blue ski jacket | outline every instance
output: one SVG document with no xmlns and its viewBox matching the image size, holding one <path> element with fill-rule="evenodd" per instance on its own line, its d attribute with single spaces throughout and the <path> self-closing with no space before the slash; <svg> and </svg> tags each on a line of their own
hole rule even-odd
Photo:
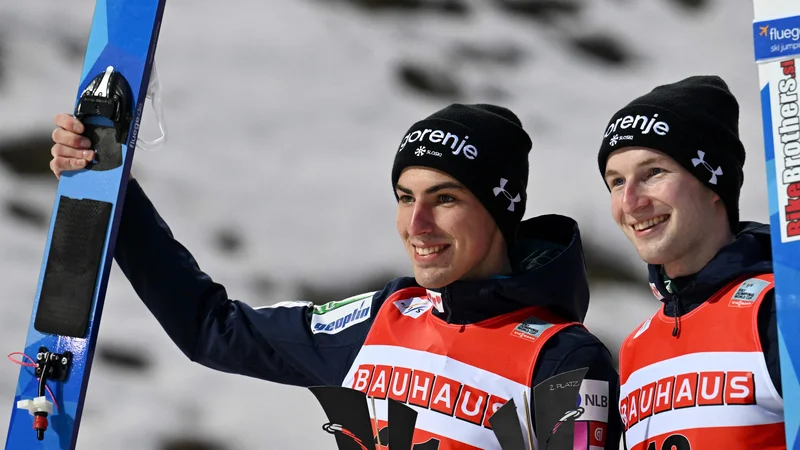
<svg viewBox="0 0 800 450">
<path fill-rule="evenodd" d="M 742 277 L 773 272 L 773 267 L 769 225 L 753 222 L 741 222 L 734 241 L 723 247 L 707 265 L 696 274 L 670 279 L 666 278 L 660 265 L 648 265 L 650 282 L 655 286 L 663 297 L 665 315 L 679 318 L 695 309 L 730 282 Z M 778 341 L 778 332 L 774 290 L 770 290 L 763 299 L 758 312 L 758 332 L 771 380 L 778 392 L 782 394 Z M 667 279 L 670 285 L 667 289 Z"/>
<path fill-rule="evenodd" d="M 115 259 L 137 293 L 171 339 L 190 360 L 217 370 L 295 386 L 340 385 L 365 340 L 375 314 L 346 323 L 334 324 L 324 333 L 312 333 L 312 314 L 314 307 L 310 302 L 286 301 L 255 309 L 242 301 L 231 299 L 225 288 L 201 270 L 189 251 L 177 241 L 136 180 L 131 180 L 128 185 L 115 250 Z M 438 290 L 442 294 L 444 312 L 436 315 L 454 325 L 472 323 L 528 306 L 547 307 L 565 319 L 582 322 L 588 309 L 589 292 L 578 225 L 568 217 L 549 215 L 523 221 L 517 246 L 511 253 L 516 269 L 512 275 L 479 281 L 459 281 Z M 611 354 L 599 339 L 581 327 L 570 327 L 553 336 L 542 349 L 533 372 L 533 386 L 557 374 L 585 367 L 589 368 L 586 378 L 607 381 L 609 385 L 609 409 L 605 449 L 618 449 L 621 435 L 621 421 L 616 410 L 619 393 L 619 378 Z M 371 311 L 376 312 L 387 297 L 397 290 L 417 285 L 413 277 L 402 277 L 390 281 L 380 290 L 371 295 Z"/>
</svg>

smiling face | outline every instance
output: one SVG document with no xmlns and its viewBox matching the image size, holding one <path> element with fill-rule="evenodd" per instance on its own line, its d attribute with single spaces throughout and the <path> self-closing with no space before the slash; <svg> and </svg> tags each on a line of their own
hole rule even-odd
<svg viewBox="0 0 800 450">
<path fill-rule="evenodd" d="M 647 148 L 631 147 L 613 152 L 607 162 L 605 180 L 611 191 L 611 212 L 616 223 L 633 244 L 642 260 L 650 264 L 663 265 L 669 277 L 692 274 L 700 270 L 732 236 L 728 226 L 724 204 L 717 195 L 673 159 L 663 153 Z"/>
<path fill-rule="evenodd" d="M 510 272 L 506 246 L 502 234 L 488 211 L 472 193 L 455 179 L 437 170 L 419 167 L 409 167 L 400 175 L 396 188 L 399 199 L 397 213 L 397 229 L 412 263 L 416 280 L 422 286 L 428 288 L 440 288 L 457 280 L 486 278 Z"/>
</svg>

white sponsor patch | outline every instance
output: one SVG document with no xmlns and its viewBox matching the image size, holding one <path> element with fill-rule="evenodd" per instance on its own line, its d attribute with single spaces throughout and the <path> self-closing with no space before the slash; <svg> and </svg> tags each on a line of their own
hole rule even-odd
<svg viewBox="0 0 800 450">
<path fill-rule="evenodd" d="M 431 302 L 435 309 L 441 313 L 444 313 L 443 301 L 440 293 L 426 289 L 427 293 L 427 299 Z"/>
<path fill-rule="evenodd" d="M 751 278 L 740 284 L 731 298 L 729 302 L 729 306 L 740 307 L 750 307 L 762 292 L 765 289 L 769 286 L 770 282 L 755 278 Z"/>
<path fill-rule="evenodd" d="M 395 301 L 394 304 L 402 314 L 416 319 L 429 310 L 434 305 L 426 298 L 415 297 L 408 299 Z"/>
<path fill-rule="evenodd" d="M 594 421 L 608 423 L 609 395 L 609 385 L 608 381 L 600 380 L 584 379 L 579 390 L 580 400 L 580 407 L 584 407 L 584 413 L 576 420 L 583 421 Z"/>
<path fill-rule="evenodd" d="M 648 329 L 651 323 L 652 319 L 652 317 L 645 321 L 633 337 L 633 339 L 636 339 Z"/>
<path fill-rule="evenodd" d="M 534 340 L 537 338 L 548 329 L 554 325 L 536 317 L 531 316 L 515 327 L 511 334 L 517 337 L 529 340 Z"/>
<path fill-rule="evenodd" d="M 315 308 L 310 325 L 312 333 L 336 334 L 354 325 L 365 321 L 370 318 L 372 302 L 371 296 L 365 296 L 359 300 L 353 301 L 333 302 Z"/>
</svg>

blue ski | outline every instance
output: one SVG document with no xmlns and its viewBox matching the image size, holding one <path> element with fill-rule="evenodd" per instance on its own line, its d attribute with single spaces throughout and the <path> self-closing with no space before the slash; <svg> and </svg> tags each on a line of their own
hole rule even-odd
<svg viewBox="0 0 800 450">
<path fill-rule="evenodd" d="M 74 113 L 86 126 L 85 136 L 92 140 L 98 158 L 84 170 L 62 173 L 59 182 L 24 351 L 17 353 L 21 367 L 5 446 L 6 450 L 59 449 L 75 449 L 114 249 L 114 245 L 158 38 L 165 0 L 97 0 L 78 91 Z"/>
<path fill-rule="evenodd" d="M 800 449 L 800 402 L 800 384 L 797 377 L 800 372 L 800 328 L 796 325 L 800 319 L 800 88 L 797 77 L 800 53 L 800 3 L 796 0 L 754 0 L 755 17 L 753 26 L 755 57 L 758 64 L 761 98 L 772 246 L 773 253 L 776 301 L 778 320 L 782 386 L 787 444 L 787 449 Z"/>
</svg>

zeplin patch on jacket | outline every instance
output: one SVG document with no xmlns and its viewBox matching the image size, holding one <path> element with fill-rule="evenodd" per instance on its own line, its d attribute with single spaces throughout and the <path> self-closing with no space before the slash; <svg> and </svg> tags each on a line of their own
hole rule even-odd
<svg viewBox="0 0 800 450">
<path fill-rule="evenodd" d="M 330 302 L 326 304 L 314 306 L 310 326 L 313 334 L 323 333 L 330 334 L 336 334 L 354 325 L 365 321 L 370 318 L 373 292 L 358 295 L 344 300 Z"/>
</svg>

